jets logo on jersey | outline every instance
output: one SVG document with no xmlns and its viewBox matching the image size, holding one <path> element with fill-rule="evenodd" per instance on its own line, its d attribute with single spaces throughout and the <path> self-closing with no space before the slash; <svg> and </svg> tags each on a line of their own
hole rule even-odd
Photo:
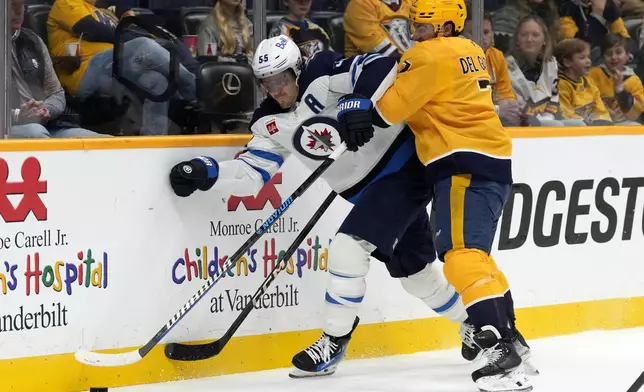
<svg viewBox="0 0 644 392">
<path fill-rule="evenodd" d="M 329 156 L 335 147 L 341 144 L 340 136 L 337 130 L 339 125 L 336 119 L 329 117 L 312 117 L 301 124 L 295 132 L 293 136 L 293 144 L 296 150 L 306 157 L 316 160 L 322 160 Z"/>
</svg>

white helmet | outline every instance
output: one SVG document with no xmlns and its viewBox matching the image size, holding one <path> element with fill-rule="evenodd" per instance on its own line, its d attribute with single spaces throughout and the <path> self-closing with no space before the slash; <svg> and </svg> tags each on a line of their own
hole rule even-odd
<svg viewBox="0 0 644 392">
<path fill-rule="evenodd" d="M 302 70 L 303 66 L 303 62 L 299 47 L 288 37 L 284 35 L 266 39 L 261 42 L 256 49 L 252 65 L 255 76 L 260 79 L 279 74 L 289 69 L 293 70 L 297 80 Z"/>
</svg>

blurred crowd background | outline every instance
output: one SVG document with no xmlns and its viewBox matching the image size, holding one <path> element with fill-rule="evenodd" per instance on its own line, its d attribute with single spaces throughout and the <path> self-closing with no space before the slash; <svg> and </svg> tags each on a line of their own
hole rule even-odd
<svg viewBox="0 0 644 392">
<path fill-rule="evenodd" d="M 333 50 L 349 56 L 364 53 L 377 53 L 398 58 L 413 44 L 408 13 L 411 0 L 267 0 L 259 5 L 250 0 L 6 0 L 12 28 L 8 43 L 11 53 L 10 91 L 7 100 L 11 110 L 10 138 L 91 137 L 227 133 L 246 133 L 252 113 L 262 95 L 250 66 L 255 45 L 265 36 L 288 35 L 299 45 L 305 58 L 323 50 Z M 644 0 L 484 0 L 484 4 L 468 2 L 469 18 L 463 37 L 477 40 L 485 51 L 493 85 L 493 100 L 505 126 L 551 126 L 640 125 L 644 108 L 644 89 L 640 78 L 644 72 L 643 38 Z M 480 31 L 473 32 L 472 14 L 484 10 Z M 260 19 L 263 26 L 255 26 Z"/>
</svg>

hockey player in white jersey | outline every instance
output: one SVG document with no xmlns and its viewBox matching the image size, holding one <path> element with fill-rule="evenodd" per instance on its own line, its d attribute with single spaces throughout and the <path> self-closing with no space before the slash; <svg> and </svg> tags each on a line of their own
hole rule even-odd
<svg viewBox="0 0 644 392">
<path fill-rule="evenodd" d="M 358 151 L 345 152 L 323 175 L 327 183 L 346 200 L 355 205 L 340 227 L 329 249 L 329 280 L 325 297 L 325 318 L 322 337 L 293 358 L 292 378 L 332 374 L 343 357 L 351 335 L 358 323 L 358 310 L 366 291 L 365 277 L 369 269 L 371 256 L 385 263 L 391 276 L 399 279 L 407 292 L 420 299 L 438 314 L 458 323 L 465 321 L 466 313 L 460 297 L 444 277 L 441 266 L 434 266 L 435 255 L 426 208 L 432 197 L 431 188 L 425 182 L 423 166 L 415 153 L 413 135 L 403 122 L 381 132 L 375 132 L 372 140 Z M 341 134 L 346 138 L 346 122 L 371 124 L 370 112 L 361 109 L 376 101 L 393 82 L 397 73 L 396 60 L 375 54 L 345 58 L 335 52 L 323 51 L 315 55 L 305 67 L 298 46 L 285 35 L 263 40 L 256 50 L 253 63 L 254 74 L 269 95 L 254 113 L 250 126 L 253 136 L 242 153 L 234 160 L 219 162 L 210 157 L 202 156 L 177 164 L 169 175 L 175 194 L 185 197 L 197 190 L 206 191 L 212 188 L 238 196 L 255 195 L 271 178 L 289 156 L 293 155 L 311 170 L 317 168 L 333 148 L 341 144 Z M 357 98 L 354 93 L 371 100 Z"/>
</svg>

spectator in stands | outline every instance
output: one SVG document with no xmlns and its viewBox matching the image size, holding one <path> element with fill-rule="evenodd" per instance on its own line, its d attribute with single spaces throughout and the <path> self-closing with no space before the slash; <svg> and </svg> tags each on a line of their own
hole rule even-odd
<svg viewBox="0 0 644 392">
<path fill-rule="evenodd" d="M 309 58 L 319 51 L 328 50 L 330 46 L 330 39 L 325 30 L 307 18 L 311 8 L 312 0 L 283 0 L 288 10 L 288 14 L 284 17 L 275 23 L 270 32 L 268 37 L 275 37 L 283 34 L 291 38 L 300 48 L 305 57 Z"/>
<path fill-rule="evenodd" d="M 608 33 L 616 33 L 630 40 L 630 36 L 624 24 L 618 7 L 614 0 L 563 0 L 560 7 L 561 25 L 561 34 L 562 38 L 579 38 L 589 43 L 591 48 L 591 59 L 594 65 L 601 62 L 601 51 L 599 47 L 604 37 Z M 636 45 L 633 40 L 628 46 L 634 46 L 635 50 Z"/>
<path fill-rule="evenodd" d="M 219 0 L 214 7 L 212 12 L 204 21 L 201 25 L 198 32 L 198 51 L 200 55 L 206 55 L 219 56 L 219 60 L 224 61 L 233 61 L 251 63 L 253 54 L 253 27 L 251 22 L 245 15 L 244 7 L 241 0 Z M 207 52 L 209 44 L 211 51 Z"/>
<path fill-rule="evenodd" d="M 641 27 L 644 23 L 644 1 L 640 0 L 617 0 L 616 4 L 624 21 L 625 26 L 630 35 L 633 39 L 638 41 L 639 47 L 643 46 L 640 38 L 639 40 L 638 36 L 641 31 Z"/>
<path fill-rule="evenodd" d="M 521 19 L 528 15 L 539 15 L 548 28 L 549 35 L 556 43 L 559 35 L 559 17 L 556 0 L 517 0 L 509 3 L 495 13 L 492 19 L 495 27 L 495 43 L 497 48 L 504 52 L 508 51 L 510 39 Z"/>
<path fill-rule="evenodd" d="M 644 15 L 644 3 L 640 0 L 615 0 L 617 6 L 620 11 L 620 14 L 624 21 L 635 19 L 641 19 Z"/>
<path fill-rule="evenodd" d="M 559 95 L 557 87 L 557 76 L 558 70 L 557 63 L 553 56 L 553 45 L 546 24 L 539 16 L 530 15 L 523 18 L 519 23 L 511 41 L 510 50 L 510 55 L 506 57 L 513 89 L 522 108 L 522 124 L 537 126 L 585 125 L 581 120 L 560 120 Z"/>
<path fill-rule="evenodd" d="M 43 138 L 90 137 L 105 136 L 79 127 L 67 119 L 64 113 L 66 106 L 65 93 L 56 75 L 46 46 L 42 39 L 34 32 L 21 26 L 24 20 L 24 0 L 11 0 L 11 18 L 12 46 L 11 63 L 12 75 L 10 97 L 12 124 L 10 135 L 13 138 Z"/>
<path fill-rule="evenodd" d="M 409 19 L 409 12 L 411 0 L 350 0 L 346 8 L 344 15 L 345 43 L 345 56 L 352 56 L 364 53 L 377 53 L 398 58 L 411 46 L 411 27 Z"/>
<path fill-rule="evenodd" d="M 130 28 L 127 37 L 128 40 L 139 37 L 147 37 L 153 39 L 162 47 L 169 51 L 174 50 L 179 58 L 180 63 L 193 74 L 196 75 L 199 70 L 200 65 L 184 42 L 178 41 L 176 44 L 166 39 L 158 38 L 153 36 L 142 29 L 136 28 Z M 137 12 L 133 9 L 138 7 L 138 0 L 117 0 L 114 9 L 114 14 L 117 18 L 122 19 L 128 16 L 136 16 Z"/>
<path fill-rule="evenodd" d="M 491 46 L 493 38 L 493 29 L 491 19 L 489 14 L 485 12 L 483 21 L 482 42 L 482 47 L 486 55 L 487 69 L 491 77 L 493 92 L 492 96 L 500 118 L 505 126 L 516 126 L 520 124 L 521 110 L 521 105 L 519 104 L 513 91 L 506 61 L 502 52 Z M 472 21 L 469 16 L 464 25 L 463 36 L 472 39 Z"/>
<path fill-rule="evenodd" d="M 644 18 L 644 2 L 641 0 L 621 0 L 618 5 L 620 9 L 622 17 L 625 19 L 630 17 L 635 18 L 640 18 L 638 19 Z"/>
<path fill-rule="evenodd" d="M 555 56 L 558 62 L 559 70 L 559 80 L 558 85 L 560 100 L 560 106 L 563 118 L 581 120 L 588 125 L 611 125 L 612 121 L 609 113 L 606 109 L 600 96 L 600 92 L 589 77 L 591 66 L 589 44 L 580 39 L 564 39 L 555 47 Z"/>
<path fill-rule="evenodd" d="M 603 64 L 591 70 L 591 78 L 599 90 L 602 99 L 614 122 L 626 125 L 638 125 L 644 110 L 644 88 L 641 81 L 632 68 L 626 65 L 629 55 L 625 38 L 617 34 L 607 34 L 602 43 L 601 48 Z"/>
<path fill-rule="evenodd" d="M 132 95 L 129 91 L 117 87 L 117 83 L 113 80 L 112 73 L 113 45 L 115 41 L 115 28 L 118 22 L 112 14 L 105 10 L 98 9 L 94 5 L 96 0 L 56 0 L 49 15 L 48 26 L 50 53 L 54 56 L 66 56 L 66 43 L 80 43 L 80 66 L 71 72 L 65 69 L 58 69 L 59 78 L 66 90 L 77 98 L 84 99 L 94 96 L 110 96 L 120 99 L 125 94 Z M 123 45 L 123 73 L 125 77 L 157 95 L 163 93 L 168 87 L 170 53 L 151 39 L 142 37 L 130 40 Z M 143 105 L 142 135 L 168 134 L 168 102 L 155 102 L 146 99 Z M 183 100 L 190 103 L 196 99 L 195 75 L 191 73 L 184 67 L 180 65 L 179 80 L 179 92 Z"/>
<path fill-rule="evenodd" d="M 631 50 L 635 50 L 642 47 L 644 43 L 644 29 L 642 28 L 644 25 L 644 1 L 640 0 L 617 0 L 616 4 L 624 21 L 625 27 L 632 39 L 632 42 L 628 42 L 626 46 L 629 46 L 629 53 L 636 57 L 640 57 L 644 55 L 644 53 L 630 52 Z"/>
</svg>

